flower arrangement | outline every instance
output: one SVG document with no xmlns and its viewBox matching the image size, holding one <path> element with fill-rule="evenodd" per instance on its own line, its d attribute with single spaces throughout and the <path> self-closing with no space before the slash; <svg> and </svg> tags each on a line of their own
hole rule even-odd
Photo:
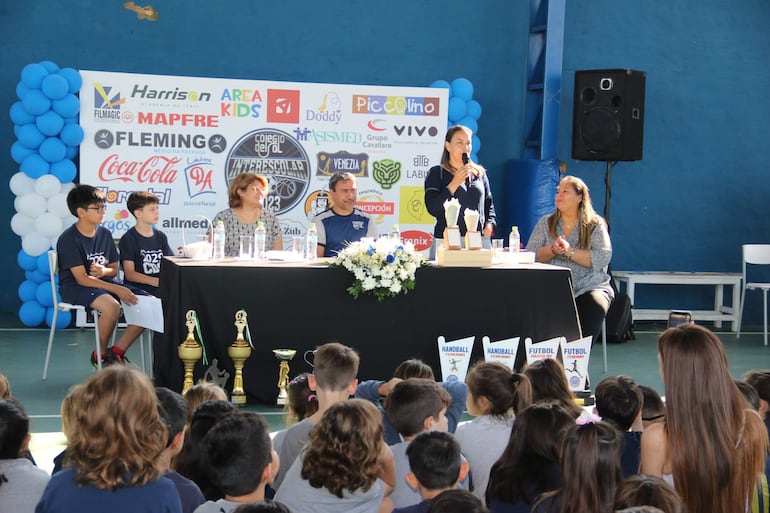
<svg viewBox="0 0 770 513">
<path fill-rule="evenodd" d="M 353 273 L 355 279 L 353 283 L 347 290 L 356 300 L 362 292 L 374 295 L 380 301 L 388 297 L 394 297 L 401 293 L 405 293 L 414 289 L 416 269 L 425 264 L 425 260 L 421 254 L 416 251 L 413 244 L 408 242 L 403 243 L 398 239 L 382 237 L 376 240 L 366 238 L 348 245 L 341 251 L 333 262 L 332 266 L 343 267 Z"/>
</svg>

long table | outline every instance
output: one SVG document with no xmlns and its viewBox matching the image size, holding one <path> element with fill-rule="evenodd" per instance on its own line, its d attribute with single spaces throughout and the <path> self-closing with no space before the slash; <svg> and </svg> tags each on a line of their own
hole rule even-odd
<svg viewBox="0 0 770 513">
<path fill-rule="evenodd" d="M 580 329 L 572 292 L 571 275 L 568 269 L 542 264 L 522 264 L 508 267 L 468 268 L 429 267 L 417 269 L 415 289 L 407 294 L 381 301 L 369 296 L 354 299 L 345 291 L 354 278 L 347 270 L 319 265 L 262 264 L 249 262 L 206 262 L 167 257 L 162 262 L 159 292 L 164 306 L 165 333 L 157 338 L 154 347 L 154 371 L 156 384 L 180 391 L 183 381 L 183 366 L 177 355 L 177 346 L 186 338 L 185 314 L 190 309 L 196 310 L 209 360 L 217 358 L 219 366 L 230 373 L 228 388 L 232 386 L 234 370 L 226 349 L 238 335 L 234 321 L 236 310 L 245 309 L 255 349 L 244 366 L 244 386 L 249 403 L 275 404 L 277 395 L 278 363 L 271 350 L 278 348 L 298 349 L 297 355 L 291 363 L 291 376 L 312 369 L 302 360 L 303 353 L 331 340 L 354 347 L 361 356 L 359 379 L 389 379 L 399 362 L 412 357 L 420 357 L 433 368 L 437 378 L 441 376 L 436 338 L 443 335 L 448 341 L 476 335 L 472 362 L 482 358 L 481 336 L 489 336 L 492 341 L 519 336 L 522 342 L 517 362 L 523 362 L 523 341 L 526 336 L 538 341 L 558 336 L 574 340 L 580 337 Z M 195 368 L 195 380 L 201 378 L 206 370 L 200 361 Z"/>
</svg>

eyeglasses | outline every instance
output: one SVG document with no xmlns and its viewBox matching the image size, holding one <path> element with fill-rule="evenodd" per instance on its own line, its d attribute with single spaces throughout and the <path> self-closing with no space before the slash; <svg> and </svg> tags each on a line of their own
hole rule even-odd
<svg viewBox="0 0 770 513">
<path fill-rule="evenodd" d="M 98 212 L 106 212 L 107 208 L 105 205 L 100 205 L 102 206 L 92 207 L 86 207 L 86 210 L 94 210 Z"/>
</svg>

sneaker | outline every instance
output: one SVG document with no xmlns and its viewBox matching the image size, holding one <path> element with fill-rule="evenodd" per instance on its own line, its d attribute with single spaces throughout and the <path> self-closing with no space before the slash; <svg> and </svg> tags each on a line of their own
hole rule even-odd
<svg viewBox="0 0 770 513">
<path fill-rule="evenodd" d="M 125 364 L 130 363 L 130 360 L 125 356 L 125 352 L 122 356 L 117 354 L 114 350 L 114 346 L 109 348 L 108 347 L 106 361 L 107 359 L 107 366 L 116 363 L 121 364 Z"/>
<path fill-rule="evenodd" d="M 96 357 L 96 353 L 97 352 L 93 351 L 92 352 L 90 360 L 92 366 L 96 369 L 98 369 L 98 365 Z M 108 356 L 105 356 L 101 357 L 101 366 L 104 367 L 110 364 L 108 361 L 109 354 L 108 352 Z"/>
</svg>

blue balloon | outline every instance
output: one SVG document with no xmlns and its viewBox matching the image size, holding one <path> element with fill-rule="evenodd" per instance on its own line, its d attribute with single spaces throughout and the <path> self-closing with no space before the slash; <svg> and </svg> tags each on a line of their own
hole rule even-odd
<svg viewBox="0 0 770 513">
<path fill-rule="evenodd" d="M 481 146 L 481 142 L 479 137 L 475 134 L 473 134 L 472 137 L 472 144 L 473 152 L 477 152 L 480 150 Z"/>
<path fill-rule="evenodd" d="M 72 68 L 63 68 L 59 71 L 59 75 L 67 80 L 68 84 L 69 93 L 73 94 L 78 92 L 82 86 L 82 78 L 79 72 Z"/>
<path fill-rule="evenodd" d="M 36 327 L 43 324 L 46 312 L 46 308 L 40 305 L 37 301 L 31 300 L 22 304 L 19 311 L 19 318 L 24 325 L 28 327 Z"/>
<path fill-rule="evenodd" d="M 458 125 L 462 125 L 470 129 L 473 135 L 477 132 L 478 128 L 478 123 L 473 119 L 469 117 L 464 117 L 457 122 Z"/>
<path fill-rule="evenodd" d="M 48 273 L 43 273 L 38 270 L 34 270 L 36 271 L 32 271 L 31 281 L 32 281 L 38 284 L 45 282 L 50 281 L 50 277 Z"/>
<path fill-rule="evenodd" d="M 472 118 L 476 120 L 480 118 L 482 111 L 481 105 L 475 100 L 469 100 L 467 103 L 467 115 Z"/>
<path fill-rule="evenodd" d="M 73 161 L 78 154 L 78 147 L 68 146 L 66 148 L 66 153 L 65 158 Z"/>
<path fill-rule="evenodd" d="M 41 89 L 46 96 L 52 100 L 57 100 L 63 98 L 68 94 L 69 86 L 68 81 L 63 77 L 57 74 L 51 74 L 44 78 L 41 85 Z"/>
<path fill-rule="evenodd" d="M 84 132 L 80 125 L 76 124 L 69 124 L 64 126 L 62 130 L 61 129 L 60 137 L 62 141 L 68 146 L 72 146 L 72 147 L 80 145 L 82 143 L 84 136 Z"/>
<path fill-rule="evenodd" d="M 55 329 L 63 329 L 67 328 L 70 324 L 72 320 L 72 315 L 70 311 L 60 311 L 57 317 Z M 51 307 L 46 310 L 45 320 L 46 324 L 50 327 L 53 320 L 54 309 Z"/>
<path fill-rule="evenodd" d="M 24 280 L 20 285 L 18 289 L 18 295 L 22 302 L 26 302 L 35 299 L 38 286 L 39 285 L 30 280 Z"/>
<path fill-rule="evenodd" d="M 24 159 L 20 165 L 20 170 L 32 179 L 36 179 L 48 173 L 50 169 L 50 164 L 42 157 L 37 153 L 32 153 Z"/>
<path fill-rule="evenodd" d="M 64 126 L 64 121 L 62 117 L 54 111 L 50 110 L 36 118 L 36 125 L 41 133 L 47 136 L 55 136 L 59 134 Z"/>
<path fill-rule="evenodd" d="M 39 283 L 36 292 L 36 300 L 40 305 L 45 307 L 49 307 L 53 306 L 53 300 L 51 286 L 51 282 L 49 281 Z"/>
<path fill-rule="evenodd" d="M 68 117 L 64 118 L 65 125 L 74 124 L 79 124 L 79 118 L 76 114 L 76 116 Z"/>
<path fill-rule="evenodd" d="M 29 281 L 32 281 L 32 277 L 34 276 L 34 271 L 25 271 L 25 279 Z"/>
<path fill-rule="evenodd" d="M 44 95 L 42 91 L 36 89 L 32 89 L 26 94 L 22 100 L 23 105 L 26 111 L 31 115 L 38 116 L 44 113 L 50 109 L 52 105 L 51 100 Z"/>
<path fill-rule="evenodd" d="M 476 152 L 472 152 L 470 157 L 472 161 L 478 163 L 478 157 Z"/>
<path fill-rule="evenodd" d="M 38 63 L 42 66 L 50 73 L 55 73 L 59 70 L 59 66 L 55 63 L 51 61 L 47 60 L 45 60 Z"/>
<path fill-rule="evenodd" d="M 12 122 L 18 125 L 22 125 L 32 123 L 35 121 L 35 117 L 29 114 L 25 109 L 21 101 L 17 101 L 11 106 L 10 111 L 10 117 Z"/>
<path fill-rule="evenodd" d="M 29 123 L 31 124 L 24 125 L 19 128 L 17 136 L 20 143 L 30 149 L 37 149 L 45 139 L 45 135 L 40 132 L 35 123 Z"/>
<path fill-rule="evenodd" d="M 448 111 L 448 117 L 450 121 L 456 122 L 461 119 L 465 117 L 467 112 L 467 106 L 465 101 L 459 98 L 454 97 L 449 100 Z"/>
<path fill-rule="evenodd" d="M 26 65 L 22 70 L 21 75 L 21 80 L 24 84 L 26 86 L 31 89 L 40 88 L 42 81 L 49 73 L 45 67 L 39 64 L 34 63 Z"/>
<path fill-rule="evenodd" d="M 50 165 L 50 173 L 57 178 L 58 178 L 61 183 L 66 183 L 74 181 L 74 180 L 77 175 L 77 169 L 74 163 L 70 159 L 66 159 L 56 162 Z"/>
<path fill-rule="evenodd" d="M 466 101 L 472 98 L 474 89 L 472 83 L 468 79 L 464 78 L 458 78 L 451 82 L 451 96 L 460 98 Z"/>
<path fill-rule="evenodd" d="M 38 269 L 37 262 L 37 257 L 32 256 L 28 254 L 23 250 L 20 250 L 17 254 L 17 263 L 23 270 L 28 271 L 34 271 Z"/>
<path fill-rule="evenodd" d="M 69 94 L 61 99 L 52 101 L 52 109 L 64 118 L 68 118 L 76 116 L 79 112 L 80 107 L 80 103 L 77 97 L 73 94 Z"/>
<path fill-rule="evenodd" d="M 48 256 L 48 252 L 45 252 L 37 257 L 36 258 L 36 269 L 50 276 L 50 269 Z"/>
<path fill-rule="evenodd" d="M 28 148 L 23 145 L 18 141 L 15 141 L 11 147 L 11 154 L 12 158 L 17 164 L 21 164 L 25 158 L 32 154 L 37 152 L 35 150 Z"/>
<path fill-rule="evenodd" d="M 50 163 L 60 161 L 65 158 L 67 149 L 65 144 L 58 137 L 48 137 L 40 146 L 39 151 L 41 157 Z"/>
<path fill-rule="evenodd" d="M 429 85 L 429 87 L 434 88 L 443 88 L 450 89 L 451 91 L 451 86 L 448 81 L 442 80 L 437 80 L 435 81 Z"/>
<path fill-rule="evenodd" d="M 19 135 L 21 131 L 22 126 L 25 126 L 23 125 L 18 125 L 14 124 L 13 129 L 14 135 L 15 135 L 17 139 L 19 139 Z"/>
<path fill-rule="evenodd" d="M 22 82 L 18 82 L 16 88 L 16 94 L 19 99 L 23 99 L 25 95 L 29 92 L 30 88 L 29 88 Z"/>
</svg>

